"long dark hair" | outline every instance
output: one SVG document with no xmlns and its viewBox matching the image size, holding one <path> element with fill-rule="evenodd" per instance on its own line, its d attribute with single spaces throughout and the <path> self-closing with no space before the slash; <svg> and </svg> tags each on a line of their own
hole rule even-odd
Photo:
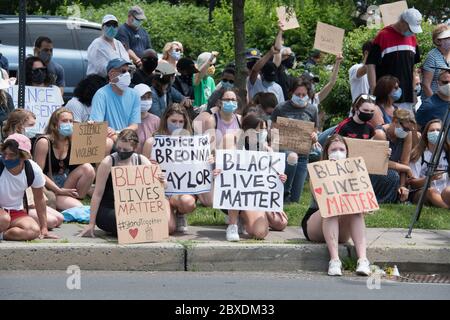
<svg viewBox="0 0 450 320">
<path fill-rule="evenodd" d="M 38 57 L 34 56 L 31 56 L 26 58 L 25 63 L 25 75 L 26 81 L 25 79 L 26 85 L 32 86 L 32 78 L 33 64 L 38 61 L 42 63 L 44 67 L 46 67 L 45 62 L 44 64 L 43 60 Z M 49 86 L 54 84 L 54 80 L 51 76 L 47 68 L 46 77 L 44 83 L 45 86 Z"/>
<path fill-rule="evenodd" d="M 435 123 L 439 123 L 441 126 L 441 130 L 443 130 L 443 122 L 439 119 L 433 119 L 427 123 L 422 133 L 421 138 L 419 142 L 414 148 L 411 153 L 411 157 L 410 161 L 412 162 L 416 162 L 422 156 L 424 152 L 427 148 L 429 143 L 427 133 L 429 129 L 430 126 Z M 448 155 L 450 151 L 450 145 L 447 140 L 444 143 L 444 149 L 447 154 Z M 442 138 L 446 139 L 446 136 Z"/>
</svg>

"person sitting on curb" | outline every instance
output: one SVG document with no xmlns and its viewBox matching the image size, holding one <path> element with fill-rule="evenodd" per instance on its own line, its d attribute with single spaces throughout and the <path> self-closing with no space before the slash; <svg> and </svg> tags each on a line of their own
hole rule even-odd
<svg viewBox="0 0 450 320">
<path fill-rule="evenodd" d="M 95 188 L 91 202 L 90 213 L 90 220 L 89 225 L 78 235 L 81 237 L 85 236 L 94 237 L 94 232 L 95 226 L 107 232 L 117 236 L 117 226 L 114 203 L 115 203 L 111 169 L 115 166 L 127 166 L 148 165 L 152 164 L 147 158 L 136 153 L 139 142 L 138 136 L 135 131 L 128 129 L 124 129 L 118 136 L 115 148 L 116 152 L 104 158 L 100 164 L 97 173 Z M 169 205 L 166 200 L 165 208 L 167 212 L 169 224 L 169 234 L 173 233 L 175 229 L 175 223 L 170 214 Z M 164 184 L 165 180 L 163 173 L 159 177 L 160 182 Z"/>
<path fill-rule="evenodd" d="M 305 237 L 308 241 L 319 242 L 326 242 L 331 259 L 329 263 L 328 275 L 333 276 L 342 276 L 341 268 L 342 264 L 339 258 L 338 243 L 345 243 L 351 238 L 355 245 L 358 261 L 356 271 L 357 275 L 367 276 L 371 275 L 370 264 L 366 256 L 366 240 L 365 229 L 364 212 L 356 214 L 338 216 L 330 217 L 325 219 L 321 216 L 317 202 L 314 198 L 301 223 L 302 229 Z M 348 158 L 348 148 L 344 139 L 338 135 L 332 135 L 326 142 L 323 149 L 322 160 L 327 160 L 336 161 Z"/>
<path fill-rule="evenodd" d="M 44 198 L 43 188 L 45 184 L 45 179 L 41 169 L 31 158 L 31 142 L 25 135 L 15 133 L 9 136 L 1 146 L 0 184 L 2 190 L 0 193 L 0 238 L 15 241 L 30 241 L 38 238 L 51 238 L 56 239 L 57 237 L 48 233 L 46 214 L 46 206 Z M 28 187 L 32 188 L 37 214 L 39 219 L 39 223 L 29 216 L 23 204 L 24 194 Z"/>
</svg>

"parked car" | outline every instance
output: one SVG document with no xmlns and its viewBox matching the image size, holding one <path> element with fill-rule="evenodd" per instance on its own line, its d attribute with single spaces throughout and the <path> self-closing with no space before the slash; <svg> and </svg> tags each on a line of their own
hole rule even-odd
<svg viewBox="0 0 450 320">
<path fill-rule="evenodd" d="M 101 35 L 101 25 L 83 19 L 71 20 L 65 17 L 47 16 L 27 16 L 26 25 L 26 55 L 33 55 L 33 48 L 35 39 L 40 36 L 47 36 L 52 40 L 54 48 L 53 55 L 53 60 L 62 65 L 65 72 L 65 80 L 66 84 L 64 92 L 65 102 L 72 97 L 75 86 L 86 76 L 87 62 L 87 48 L 93 40 Z M 1 39 L 0 51 L 9 61 L 9 66 L 10 76 L 16 77 L 18 66 L 19 19 L 18 16 L 4 15 L 0 15 L 0 41 Z"/>
</svg>

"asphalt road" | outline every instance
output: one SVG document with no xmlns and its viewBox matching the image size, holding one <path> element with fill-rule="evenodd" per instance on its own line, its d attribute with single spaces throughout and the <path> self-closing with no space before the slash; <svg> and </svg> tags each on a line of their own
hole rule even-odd
<svg viewBox="0 0 450 320">
<path fill-rule="evenodd" d="M 208 273 L 186 272 L 122 272 L 80 271 L 80 278 L 75 270 L 70 275 L 64 271 L 0 271 L 0 300 L 15 299 L 122 299 L 181 300 L 264 300 L 337 299 L 349 299 L 353 300 L 364 299 L 429 299 L 433 300 L 450 299 L 450 284 L 433 284 L 401 283 L 382 280 L 379 289 L 369 289 L 367 285 L 367 278 L 357 277 L 348 275 L 339 278 L 313 273 L 247 273 L 241 272 L 231 273 L 220 272 Z"/>
</svg>

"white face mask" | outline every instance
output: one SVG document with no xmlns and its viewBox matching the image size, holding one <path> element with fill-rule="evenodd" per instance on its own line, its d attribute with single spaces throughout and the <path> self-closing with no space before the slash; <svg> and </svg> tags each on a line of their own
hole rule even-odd
<svg viewBox="0 0 450 320">
<path fill-rule="evenodd" d="M 141 112 L 147 112 L 151 109 L 152 105 L 152 99 L 148 100 L 141 100 L 141 105 L 140 103 L 141 108 Z"/>
<path fill-rule="evenodd" d="M 131 76 L 129 72 L 127 72 L 115 77 L 119 80 L 115 83 L 112 83 L 116 86 L 121 90 L 124 91 L 128 88 L 131 82 Z"/>
<path fill-rule="evenodd" d="M 447 97 L 450 97 L 450 82 L 449 84 L 443 85 L 438 87 L 438 90 L 439 92 Z"/>
<path fill-rule="evenodd" d="M 338 150 L 337 151 L 331 152 L 328 156 L 329 160 L 342 160 L 347 158 L 346 152 Z"/>
</svg>

